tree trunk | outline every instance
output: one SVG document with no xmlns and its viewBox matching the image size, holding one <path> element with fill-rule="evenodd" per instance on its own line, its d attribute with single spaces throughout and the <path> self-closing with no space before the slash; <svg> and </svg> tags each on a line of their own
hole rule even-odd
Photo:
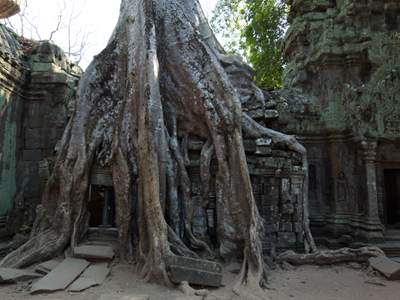
<svg viewBox="0 0 400 300">
<path fill-rule="evenodd" d="M 75 112 L 65 132 L 55 168 L 44 193 L 41 210 L 30 240 L 22 247 L 9 255 L 1 262 L 1 266 L 19 267 L 43 260 L 59 253 L 69 244 L 74 248 L 82 237 L 88 221 L 87 198 L 91 169 L 94 163 L 111 168 L 116 194 L 116 221 L 118 227 L 121 258 L 132 259 L 134 245 L 136 257 L 146 278 L 170 284 L 165 265 L 165 257 L 171 254 L 197 256 L 196 252 L 211 254 L 210 246 L 195 237 L 191 231 L 192 205 L 190 195 L 191 184 L 187 169 L 187 156 L 184 141 L 190 136 L 206 141 L 201 156 L 201 177 L 205 204 L 209 188 L 211 157 L 215 157 L 218 167 L 215 181 L 218 211 L 222 212 L 218 219 L 218 240 L 221 253 L 233 253 L 236 242 L 241 241 L 244 263 L 235 289 L 237 293 L 243 284 L 259 287 L 265 276 L 261 242 L 262 224 L 254 199 L 243 143 L 243 134 L 252 137 L 267 137 L 305 155 L 305 150 L 295 139 L 263 127 L 242 112 L 240 95 L 224 68 L 226 56 L 211 31 L 197 0 L 122 0 L 120 18 L 106 49 L 94 59 L 80 82 Z M 176 219 L 178 207 L 183 207 L 184 225 L 181 229 Z M 131 231 L 132 221 L 137 231 L 134 237 Z"/>
</svg>

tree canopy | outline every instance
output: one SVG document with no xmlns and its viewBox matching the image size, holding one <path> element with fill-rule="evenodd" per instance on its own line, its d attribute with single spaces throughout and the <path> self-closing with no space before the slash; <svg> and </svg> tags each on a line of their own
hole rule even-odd
<svg viewBox="0 0 400 300">
<path fill-rule="evenodd" d="M 282 78 L 284 63 L 282 56 L 282 46 L 287 24 L 287 15 L 288 7 L 283 1 L 277 0 L 219 0 L 213 14 L 211 21 L 212 26 L 215 32 L 221 36 L 226 49 L 230 52 L 242 55 L 253 66 L 255 73 L 255 80 L 262 88 L 279 88 L 282 84 Z"/>
</svg>

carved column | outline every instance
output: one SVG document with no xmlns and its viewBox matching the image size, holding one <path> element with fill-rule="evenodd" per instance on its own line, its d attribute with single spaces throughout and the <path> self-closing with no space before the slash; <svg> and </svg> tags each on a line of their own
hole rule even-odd
<svg viewBox="0 0 400 300">
<path fill-rule="evenodd" d="M 369 239 L 383 239 L 383 227 L 379 217 L 377 186 L 376 156 L 377 154 L 377 141 L 371 141 L 365 140 L 361 142 L 361 148 L 364 162 L 365 166 L 366 190 L 367 200 L 366 223 L 364 227 L 365 231 L 365 237 Z"/>
</svg>

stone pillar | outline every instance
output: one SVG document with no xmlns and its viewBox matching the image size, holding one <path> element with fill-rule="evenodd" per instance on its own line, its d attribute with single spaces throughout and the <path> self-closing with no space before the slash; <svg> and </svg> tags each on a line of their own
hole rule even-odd
<svg viewBox="0 0 400 300">
<path fill-rule="evenodd" d="M 110 196 L 110 191 L 108 188 L 105 190 L 105 194 L 104 205 L 102 215 L 102 223 L 101 227 L 111 227 L 110 216 L 110 203 L 111 205 Z"/>
<path fill-rule="evenodd" d="M 352 159 L 348 154 L 348 145 L 344 142 L 336 140 L 332 140 L 329 145 L 330 181 L 330 185 L 329 190 L 331 194 L 329 196 L 331 200 L 329 214 L 326 220 L 326 229 L 333 237 L 338 238 L 345 236 L 347 236 L 352 233 L 351 222 L 351 214 L 349 208 L 349 174 L 345 173 L 348 171 L 345 165 Z"/>
<path fill-rule="evenodd" d="M 10 17 L 20 12 L 20 8 L 19 4 L 20 0 L 0 0 L 0 19 L 2 19 Z"/>
<path fill-rule="evenodd" d="M 377 178 L 376 163 L 377 141 L 371 141 L 365 140 L 361 142 L 361 147 L 365 169 L 366 188 L 367 188 L 366 195 L 367 193 L 367 208 L 365 221 L 366 221 L 362 229 L 362 235 L 369 240 L 383 240 L 383 226 L 379 217 L 378 197 L 377 190 Z"/>
</svg>

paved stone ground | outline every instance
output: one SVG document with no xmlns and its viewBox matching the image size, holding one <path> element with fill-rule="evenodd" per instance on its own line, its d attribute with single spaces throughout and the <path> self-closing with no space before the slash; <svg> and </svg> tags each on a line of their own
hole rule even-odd
<svg viewBox="0 0 400 300">
<path fill-rule="evenodd" d="M 271 272 L 267 291 L 264 298 L 274 300 L 365 300 L 400 299 L 400 281 L 387 281 L 381 277 L 374 276 L 367 272 L 366 268 L 361 268 L 353 263 L 350 267 L 341 266 L 327 267 L 305 266 L 290 270 L 278 270 Z M 102 286 L 92 288 L 82 293 L 59 292 L 52 294 L 30 295 L 27 290 L 27 284 L 11 285 L 0 286 L 0 300 L 96 300 L 132 300 L 134 296 L 150 295 L 150 300 L 201 299 L 197 298 L 184 297 L 181 292 L 156 285 L 145 283 L 135 275 L 135 267 L 128 265 L 115 265 L 112 270 L 111 274 Z M 230 285 L 234 282 L 235 274 L 226 271 L 223 278 L 227 287 L 212 291 L 213 297 L 209 297 L 210 300 L 247 299 L 235 297 L 231 292 Z"/>
</svg>

